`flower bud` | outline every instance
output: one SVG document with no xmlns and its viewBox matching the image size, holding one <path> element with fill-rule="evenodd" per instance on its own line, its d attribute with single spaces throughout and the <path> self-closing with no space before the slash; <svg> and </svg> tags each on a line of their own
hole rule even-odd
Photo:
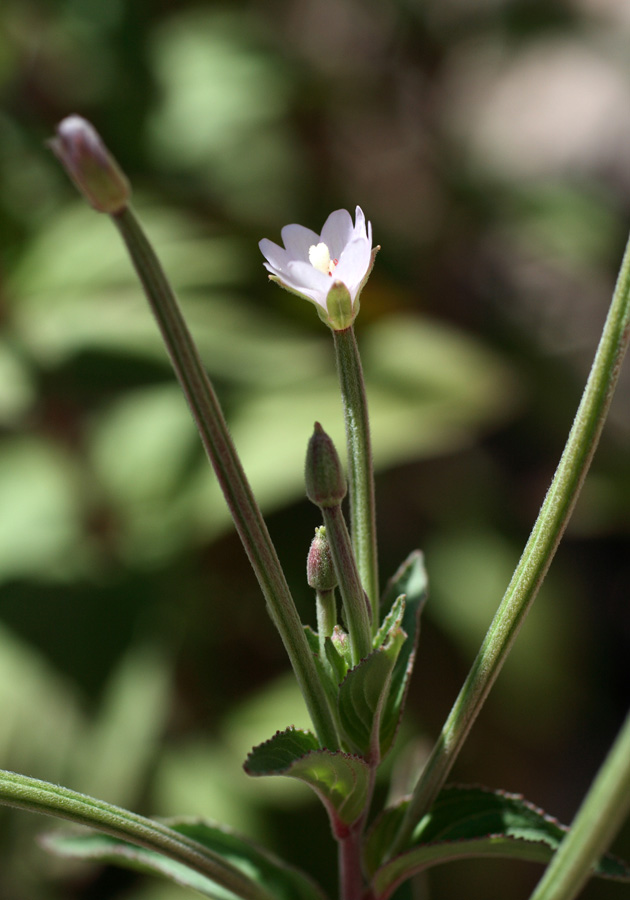
<svg viewBox="0 0 630 900">
<path fill-rule="evenodd" d="M 100 137 L 92 125 L 80 116 L 72 115 L 61 121 L 57 127 L 57 136 L 49 141 L 49 145 L 64 167 L 79 190 L 93 207 L 98 211 L 110 214 L 119 213 L 127 206 L 131 192 L 128 180 L 103 143 Z"/>
<path fill-rule="evenodd" d="M 305 470 L 306 492 L 309 499 L 320 508 L 334 507 L 340 505 L 347 492 L 346 481 L 337 452 L 331 439 L 324 431 L 320 424 L 316 421 L 313 434 L 308 445 Z"/>
<path fill-rule="evenodd" d="M 337 585 L 338 581 L 334 569 L 330 545 L 327 539 L 325 526 L 321 526 L 316 529 L 314 537 L 310 547 L 307 562 L 307 580 L 310 587 L 319 592 L 325 592 L 333 590 Z"/>
</svg>

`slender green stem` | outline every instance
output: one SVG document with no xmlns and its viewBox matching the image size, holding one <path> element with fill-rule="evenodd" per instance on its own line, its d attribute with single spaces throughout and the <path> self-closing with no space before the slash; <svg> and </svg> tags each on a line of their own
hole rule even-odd
<svg viewBox="0 0 630 900">
<path fill-rule="evenodd" d="M 0 770 L 0 804 L 6 805 L 69 820 L 95 829 L 131 843 L 160 853 L 193 869 L 244 900 L 274 900 L 268 891 L 253 881 L 222 857 L 195 841 L 160 823 L 65 788 L 19 774 Z"/>
<path fill-rule="evenodd" d="M 339 505 L 321 508 L 338 580 L 350 642 L 353 665 L 368 656 L 372 649 L 372 641 L 368 606 L 355 561 L 350 539 L 340 503 Z"/>
<path fill-rule="evenodd" d="M 352 326 L 340 331 L 333 330 L 333 334 L 338 374 L 342 396 L 345 420 L 348 457 L 351 533 L 357 565 L 363 586 L 372 606 L 372 626 L 375 634 L 380 624 L 379 607 L 379 592 L 374 479 L 367 401 L 362 368 L 354 330 Z"/>
<path fill-rule="evenodd" d="M 607 849 L 630 811 L 630 715 L 628 715 L 616 739 L 580 807 L 569 832 L 561 844 L 529 900 L 572 900 L 582 888 L 592 873 L 592 867 Z"/>
<path fill-rule="evenodd" d="M 297 611 L 273 544 L 235 449 L 217 398 L 163 269 L 130 207 L 112 217 L 124 240 L 158 324 L 176 374 L 189 405 L 208 456 L 212 464 L 230 510 L 237 530 L 265 597 L 270 615 L 280 633 L 321 744 L 329 748 L 339 748 L 339 743 L 333 719 L 309 649 Z"/>
<path fill-rule="evenodd" d="M 512 646 L 521 625 L 535 598 L 569 520 L 594 453 L 604 424 L 630 337 L 630 240 L 624 256 L 609 312 L 586 386 L 561 459 L 519 563 L 471 669 L 416 786 L 392 852 L 399 851 L 411 835 L 418 821 L 428 810 L 440 791 L 475 720 Z"/>
</svg>

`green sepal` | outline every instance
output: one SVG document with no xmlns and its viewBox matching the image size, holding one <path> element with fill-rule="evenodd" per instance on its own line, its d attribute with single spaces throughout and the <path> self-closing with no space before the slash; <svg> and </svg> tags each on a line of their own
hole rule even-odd
<svg viewBox="0 0 630 900">
<path fill-rule="evenodd" d="M 392 674 L 388 700 L 383 711 L 380 736 L 382 757 L 386 754 L 393 745 L 402 715 L 408 687 L 414 664 L 420 629 L 420 615 L 427 598 L 428 584 L 422 551 L 416 550 L 410 554 L 387 585 L 382 602 L 382 608 L 390 608 L 382 627 L 392 615 L 398 615 L 397 606 L 401 595 L 405 596 L 404 611 L 400 624 L 401 629 L 408 635 L 398 657 Z"/>
<path fill-rule="evenodd" d="M 244 765 L 245 772 L 253 776 L 283 776 L 295 778 L 309 785 L 317 794 L 328 811 L 335 832 L 342 826 L 348 826 L 355 822 L 364 811 L 370 788 L 370 770 L 366 762 L 360 757 L 335 750 L 319 749 L 316 737 L 309 732 L 290 728 L 285 731 L 276 733 L 272 738 L 251 751 Z"/>
<path fill-rule="evenodd" d="M 337 331 L 343 331 L 351 326 L 356 316 L 356 312 L 353 309 L 352 299 L 346 285 L 340 281 L 335 281 L 328 292 L 326 299 L 326 305 L 328 312 L 328 323 L 331 328 Z"/>
<path fill-rule="evenodd" d="M 388 809 L 376 820 L 366 840 L 364 862 L 379 900 L 386 900 L 400 883 L 431 866 L 461 858 L 480 857 L 503 857 L 543 863 L 549 862 L 569 829 L 521 796 L 474 786 L 450 786 L 443 789 L 431 810 L 420 822 L 404 851 L 391 860 L 379 866 L 394 838 L 407 806 L 406 801 Z M 594 875 L 630 883 L 630 866 L 610 854 L 605 854 L 595 868 Z"/>
<path fill-rule="evenodd" d="M 175 818 L 163 821 L 173 830 L 198 842 L 202 846 L 223 857 L 266 892 L 271 900 L 326 900 L 322 889 L 304 873 L 286 863 L 260 846 L 227 828 L 198 819 Z M 106 863 L 161 876 L 181 886 L 192 889 L 214 900 L 236 900 L 237 895 L 187 866 L 154 851 L 97 832 L 62 830 L 46 834 L 41 839 L 46 849 L 62 857 Z"/>
<path fill-rule="evenodd" d="M 380 736 L 383 711 L 390 692 L 391 677 L 397 658 L 406 639 L 406 635 L 399 627 L 395 627 L 387 636 L 384 642 L 349 672 L 339 688 L 338 708 L 340 724 L 349 745 L 357 752 L 369 759 L 372 765 L 377 765 L 382 757 Z"/>
</svg>

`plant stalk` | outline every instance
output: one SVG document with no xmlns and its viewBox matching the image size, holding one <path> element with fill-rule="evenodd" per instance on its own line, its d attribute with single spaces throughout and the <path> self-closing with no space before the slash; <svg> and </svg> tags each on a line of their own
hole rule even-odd
<svg viewBox="0 0 630 900">
<path fill-rule="evenodd" d="M 463 744 L 493 685 L 543 581 L 571 515 L 600 437 L 618 379 L 620 369 L 630 338 L 630 240 L 627 245 L 609 311 L 587 383 L 561 459 L 519 563 L 475 660 L 412 794 L 407 812 L 392 848 L 391 854 L 399 852 L 409 840 L 416 825 L 431 806 L 445 782 Z"/>
<path fill-rule="evenodd" d="M 274 900 L 268 891 L 247 877 L 224 858 L 165 825 L 60 786 L 0 769 L 0 804 L 66 819 L 79 824 L 88 826 L 117 838 L 162 854 L 200 873 L 244 900 Z"/>
<path fill-rule="evenodd" d="M 592 867 L 607 849 L 630 811 L 630 715 L 628 715 L 616 739 L 580 807 L 569 832 L 562 842 L 529 900 L 574 900 L 592 873 Z"/>
<path fill-rule="evenodd" d="M 320 508 L 324 521 L 338 580 L 338 586 L 342 599 L 344 614 L 348 631 L 353 665 L 357 665 L 360 661 L 368 656 L 372 650 L 369 608 L 359 575 L 341 505 Z"/>
<path fill-rule="evenodd" d="M 342 397 L 345 421 L 348 463 L 351 535 L 360 578 L 372 608 L 372 624 L 374 634 L 380 625 L 379 604 L 379 593 L 374 476 L 367 402 L 363 372 L 353 326 L 333 332 L 337 369 Z"/>
<path fill-rule="evenodd" d="M 215 471 L 239 535 L 266 600 L 269 613 L 281 636 L 322 747 L 337 749 L 339 744 L 335 726 L 322 685 L 319 681 L 315 667 L 292 596 L 268 531 L 235 449 L 218 400 L 178 305 L 176 298 L 158 259 L 132 210 L 128 207 L 112 217 L 124 240 L 157 322 L 177 377 L 187 400 L 201 437 L 202 442 Z"/>
</svg>

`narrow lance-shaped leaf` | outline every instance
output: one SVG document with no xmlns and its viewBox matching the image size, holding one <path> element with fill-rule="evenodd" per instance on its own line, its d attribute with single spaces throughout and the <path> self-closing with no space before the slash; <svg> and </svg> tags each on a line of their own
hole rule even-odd
<svg viewBox="0 0 630 900">
<path fill-rule="evenodd" d="M 350 825 L 357 820 L 364 810 L 370 786 L 370 769 L 362 758 L 341 752 L 319 749 L 317 739 L 311 733 L 291 728 L 283 732 L 279 732 L 268 741 L 254 748 L 249 755 L 244 766 L 246 772 L 252 776 L 279 775 L 295 778 L 309 785 L 318 795 L 328 811 L 333 828 Z"/>
<path fill-rule="evenodd" d="M 65 819 L 75 823 L 88 826 L 122 841 L 149 850 L 199 874 L 221 888 L 244 900 L 271 900 L 269 892 L 251 877 L 247 869 L 239 869 L 221 855 L 169 827 L 160 821 L 146 818 L 132 812 L 65 787 L 0 769 L 0 804 Z"/>
<path fill-rule="evenodd" d="M 382 607 L 386 609 L 392 606 L 400 595 L 405 595 L 405 609 L 400 628 L 407 634 L 407 639 L 403 645 L 397 659 L 392 673 L 388 699 L 382 713 L 380 729 L 381 755 L 385 755 L 393 744 L 404 708 L 404 704 L 414 663 L 420 628 L 420 615 L 427 597 L 428 583 L 421 551 L 414 551 L 404 562 L 389 583 L 383 596 Z"/>
<path fill-rule="evenodd" d="M 201 820 L 175 818 L 164 821 L 174 831 L 185 836 L 223 857 L 266 889 L 270 897 L 280 900 L 326 900 L 323 891 L 306 875 L 254 843 L 227 828 Z M 88 831 L 74 833 L 66 830 L 45 834 L 41 840 L 47 849 L 59 856 L 112 864 L 163 877 L 181 886 L 193 889 L 213 900 L 236 900 L 237 895 L 187 866 L 148 849 L 136 846 L 109 836 Z"/>
<path fill-rule="evenodd" d="M 399 884 L 428 867 L 461 858 L 480 857 L 504 857 L 542 863 L 548 863 L 568 828 L 520 796 L 478 787 L 450 786 L 443 790 L 429 813 L 418 825 L 404 852 L 374 870 L 374 866 L 390 844 L 406 809 L 406 802 L 387 810 L 374 825 L 366 843 L 365 858 L 367 870 L 373 872 L 373 884 L 377 900 L 386 900 Z M 630 882 L 630 866 L 607 853 L 599 862 L 593 874 L 602 877 Z"/>
</svg>

